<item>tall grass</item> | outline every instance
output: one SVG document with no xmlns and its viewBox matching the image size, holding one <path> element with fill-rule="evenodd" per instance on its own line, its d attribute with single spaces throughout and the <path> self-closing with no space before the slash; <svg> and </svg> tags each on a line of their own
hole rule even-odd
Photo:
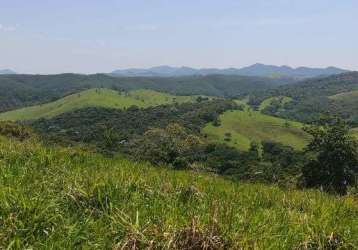
<svg viewBox="0 0 358 250">
<path fill-rule="evenodd" d="M 358 203 L 352 196 L 339 198 L 323 194 L 318 191 L 284 191 L 277 187 L 256 184 L 234 183 L 219 177 L 206 174 L 171 170 L 128 161 L 120 157 L 109 159 L 95 154 L 83 152 L 79 149 L 47 148 L 32 140 L 19 142 L 0 139 L 0 249 L 166 249 L 206 249 L 254 249 L 326 249 L 331 246 L 343 249 L 355 249 L 358 245 Z"/>
</svg>

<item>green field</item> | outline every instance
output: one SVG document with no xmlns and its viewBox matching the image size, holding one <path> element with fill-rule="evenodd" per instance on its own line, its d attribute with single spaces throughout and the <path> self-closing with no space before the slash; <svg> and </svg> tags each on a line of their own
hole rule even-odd
<svg viewBox="0 0 358 250">
<path fill-rule="evenodd" d="M 315 247 L 311 249 L 354 249 L 358 244 L 358 205 L 355 199 L 349 196 L 338 198 L 316 191 L 285 191 L 275 186 L 256 184 L 235 183 L 209 174 L 178 171 L 128 161 L 120 157 L 113 159 L 71 148 L 47 148 L 32 139 L 22 142 L 10 141 L 0 137 L 0 249 L 205 249 L 200 247 L 192 248 L 194 244 L 207 245 L 213 249 L 309 249 L 297 247 L 307 244 Z M 343 244 L 336 248 L 329 248 L 328 237 L 333 234 Z"/>
<path fill-rule="evenodd" d="M 358 90 L 354 91 L 346 92 L 335 95 L 328 97 L 334 100 L 357 100 L 358 98 Z"/>
<path fill-rule="evenodd" d="M 273 101 L 280 101 L 280 102 L 282 106 L 291 101 L 292 101 L 292 98 L 284 96 L 279 96 L 277 97 L 271 97 L 265 100 L 260 104 L 259 109 L 261 111 L 268 107 L 269 106 L 270 106 Z"/>
<path fill-rule="evenodd" d="M 179 103 L 188 102 L 194 102 L 198 96 L 177 96 L 150 90 L 139 90 L 121 93 L 115 90 L 103 89 L 91 89 L 75 94 L 71 95 L 56 101 L 46 104 L 23 108 L 16 110 L 0 114 L 0 120 L 9 120 L 13 121 L 20 120 L 27 120 L 53 117 L 60 114 L 82 108 L 89 107 L 122 108 L 126 108 L 135 105 L 139 107 L 146 107 L 164 104 L 170 104 L 175 102 Z"/>
<path fill-rule="evenodd" d="M 308 135 L 302 131 L 302 124 L 297 122 L 289 121 L 260 113 L 256 111 L 247 110 L 245 111 L 229 111 L 220 116 L 221 125 L 218 127 L 213 126 L 212 124 L 208 124 L 203 130 L 204 134 L 208 135 L 209 140 L 223 142 L 242 150 L 248 150 L 252 141 L 259 142 L 265 140 L 275 141 L 283 144 L 291 146 L 297 149 L 302 149 L 306 144 L 308 140 Z M 230 133 L 230 138 L 224 134 Z"/>
</svg>

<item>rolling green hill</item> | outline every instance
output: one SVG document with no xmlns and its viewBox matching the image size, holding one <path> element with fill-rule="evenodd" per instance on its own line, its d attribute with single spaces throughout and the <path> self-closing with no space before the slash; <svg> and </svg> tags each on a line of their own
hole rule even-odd
<svg viewBox="0 0 358 250">
<path fill-rule="evenodd" d="M 257 77 L 212 75 L 208 76 L 168 77 L 115 77 L 103 74 L 86 75 L 74 74 L 61 74 L 57 75 L 0 75 L 0 112 L 8 111 L 23 107 L 47 103 L 81 91 L 93 88 L 104 88 L 128 91 L 142 89 L 148 89 L 178 95 L 197 95 L 218 96 L 222 97 L 229 96 L 245 95 L 259 89 L 265 90 L 271 87 L 292 82 L 288 79 L 276 79 Z"/>
<path fill-rule="evenodd" d="M 242 150 L 248 150 L 252 141 L 259 142 L 265 140 L 273 141 L 294 147 L 296 149 L 301 149 L 307 144 L 308 135 L 301 130 L 302 124 L 297 122 L 289 121 L 271 116 L 262 114 L 260 112 L 248 110 L 242 111 L 228 111 L 220 116 L 221 125 L 217 127 L 212 124 L 208 124 L 203 130 L 210 140 L 223 142 Z"/>
<path fill-rule="evenodd" d="M 56 101 L 45 104 L 28 107 L 3 113 L 0 114 L 0 120 L 10 120 L 14 121 L 19 120 L 29 120 L 41 118 L 49 118 L 67 112 L 88 107 L 93 107 L 114 108 L 118 109 L 127 108 L 134 105 L 140 107 L 146 107 L 155 106 L 163 104 L 167 104 L 189 102 L 195 102 L 197 96 L 175 96 L 150 90 L 138 90 L 127 92 L 119 92 L 114 90 L 104 89 L 90 89 L 79 93 L 68 96 Z"/>
<path fill-rule="evenodd" d="M 0 249 L 182 249 L 307 249 L 309 245 L 314 249 L 354 249 L 358 244 L 358 206 L 353 196 L 336 197 L 312 190 L 300 191 L 286 190 L 270 185 L 237 183 L 209 174 L 194 172 L 177 171 L 129 161 L 120 157 L 110 158 L 73 148 L 45 147 L 32 139 L 21 142 L 0 138 Z"/>
</svg>

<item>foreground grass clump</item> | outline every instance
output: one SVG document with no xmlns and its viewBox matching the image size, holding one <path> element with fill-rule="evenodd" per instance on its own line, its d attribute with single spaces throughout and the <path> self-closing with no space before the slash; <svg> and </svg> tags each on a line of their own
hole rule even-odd
<svg viewBox="0 0 358 250">
<path fill-rule="evenodd" d="M 355 249 L 358 245 L 358 203 L 353 197 L 338 198 L 315 191 L 284 191 L 274 186 L 255 184 L 234 183 L 222 178 L 205 174 L 171 170 L 128 161 L 122 158 L 110 159 L 95 154 L 82 152 L 75 149 L 47 148 L 32 140 L 18 142 L 0 138 L 0 249 L 74 249 L 78 248 L 91 249 L 263 249 L 311 249 L 329 249 Z"/>
</svg>

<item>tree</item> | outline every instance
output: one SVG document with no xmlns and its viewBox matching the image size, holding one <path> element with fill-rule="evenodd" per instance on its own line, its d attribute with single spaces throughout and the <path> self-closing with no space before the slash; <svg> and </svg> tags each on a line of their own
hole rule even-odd
<svg viewBox="0 0 358 250">
<path fill-rule="evenodd" d="M 260 142 L 252 141 L 251 141 L 249 150 L 249 154 L 253 159 L 258 160 L 261 158 L 262 154 L 262 146 Z"/>
<path fill-rule="evenodd" d="M 339 119 L 335 119 L 329 122 L 326 120 L 319 125 L 307 127 L 304 129 L 313 137 L 306 150 L 309 155 L 309 160 L 303 169 L 303 181 L 305 186 L 310 187 L 319 187 L 325 191 L 332 192 L 342 195 L 347 194 L 347 187 L 355 183 L 355 176 L 358 171 L 358 147 L 357 143 L 350 134 L 349 129 L 346 123 Z"/>
<path fill-rule="evenodd" d="M 199 151 L 202 143 L 199 137 L 187 133 L 183 127 L 175 123 L 171 123 L 165 129 L 157 128 L 150 129 L 144 133 L 144 135 L 137 139 L 132 147 L 134 152 L 134 154 L 137 159 L 146 160 L 154 164 L 167 164 L 172 166 L 177 169 L 188 167 L 191 163 L 195 162 L 200 155 Z"/>
<path fill-rule="evenodd" d="M 103 135 L 104 141 L 104 147 L 105 151 L 109 152 L 113 152 L 117 150 L 118 148 L 118 144 L 120 140 L 119 134 L 112 128 L 105 130 Z"/>
<path fill-rule="evenodd" d="M 241 153 L 237 150 L 236 149 L 225 144 L 209 144 L 205 146 L 206 164 L 209 169 L 213 169 L 215 170 L 220 174 L 224 174 L 229 170 L 233 171 L 237 171 L 241 164 Z"/>
</svg>

